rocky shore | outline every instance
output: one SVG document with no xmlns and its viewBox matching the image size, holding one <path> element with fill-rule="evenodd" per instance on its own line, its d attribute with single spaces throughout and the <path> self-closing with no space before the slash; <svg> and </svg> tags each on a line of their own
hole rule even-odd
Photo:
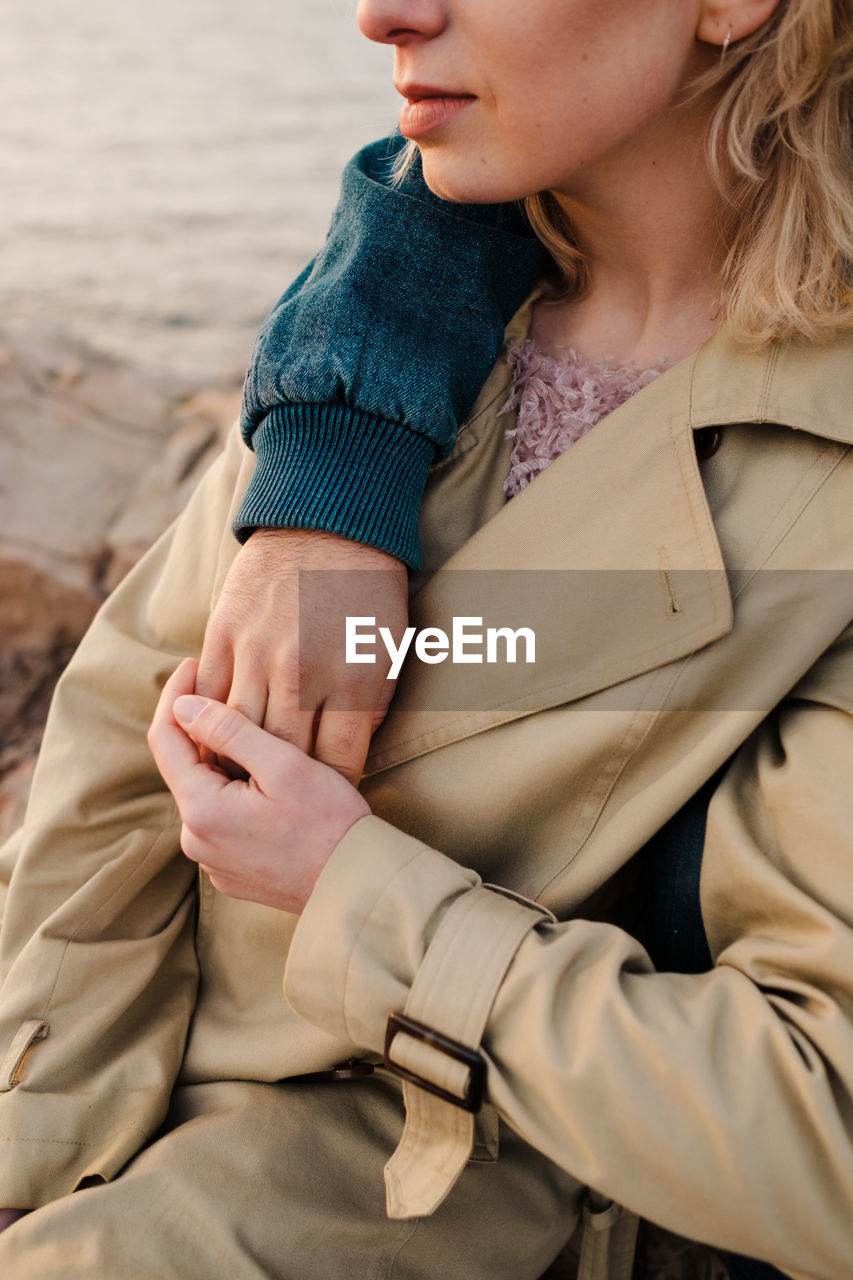
<svg viewBox="0 0 853 1280">
<path fill-rule="evenodd" d="M 239 408 L 240 388 L 234 383 L 205 389 L 166 383 L 74 343 L 36 338 L 4 342 L 0 337 L 0 841 L 20 822 L 53 685 L 102 600 L 178 512 L 218 449 Z"/>
</svg>

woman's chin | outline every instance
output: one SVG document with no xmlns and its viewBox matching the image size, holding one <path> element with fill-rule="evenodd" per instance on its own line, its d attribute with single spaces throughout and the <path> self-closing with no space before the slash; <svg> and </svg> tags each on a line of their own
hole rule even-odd
<svg viewBox="0 0 853 1280">
<path fill-rule="evenodd" d="M 441 154 L 442 148 L 420 143 L 423 176 L 427 185 L 436 196 L 449 202 L 479 204 L 501 203 L 522 198 L 530 192 L 508 175 L 502 174 L 489 165 L 486 156 L 476 156 L 461 158 Z"/>
</svg>

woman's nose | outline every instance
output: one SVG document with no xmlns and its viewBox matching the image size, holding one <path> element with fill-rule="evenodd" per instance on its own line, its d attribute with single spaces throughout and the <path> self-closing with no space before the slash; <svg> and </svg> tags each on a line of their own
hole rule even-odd
<svg viewBox="0 0 853 1280">
<path fill-rule="evenodd" d="M 405 45 L 418 39 L 428 38 L 439 34 L 447 22 L 446 0 L 359 0 L 357 11 L 357 20 L 362 33 L 368 38 L 377 42 L 398 45 Z"/>
</svg>

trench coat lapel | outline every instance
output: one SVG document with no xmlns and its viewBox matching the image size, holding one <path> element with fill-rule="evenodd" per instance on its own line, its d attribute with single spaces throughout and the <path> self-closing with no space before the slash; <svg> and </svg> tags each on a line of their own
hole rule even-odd
<svg viewBox="0 0 853 1280">
<path fill-rule="evenodd" d="M 425 665 L 411 655 L 405 664 L 389 717 L 374 737 L 366 771 L 370 774 L 524 715 L 604 691 L 698 649 L 725 634 L 732 626 L 732 604 L 726 573 L 695 456 L 690 405 L 696 356 L 677 364 L 600 423 L 473 533 L 411 599 L 410 625 L 439 627 L 451 635 L 453 616 L 481 617 L 486 627 L 528 627 L 536 634 L 535 662 L 511 662 Z M 468 461 L 467 498 L 494 507 L 496 494 L 481 491 L 502 484 L 488 458 L 498 433 L 502 440 L 507 421 L 493 412 L 480 444 L 482 467 Z M 764 361 L 757 358 L 752 377 L 759 386 Z"/>
</svg>

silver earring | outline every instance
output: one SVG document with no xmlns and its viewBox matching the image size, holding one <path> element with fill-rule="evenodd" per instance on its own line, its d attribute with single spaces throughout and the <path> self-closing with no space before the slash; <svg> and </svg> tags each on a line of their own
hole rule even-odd
<svg viewBox="0 0 853 1280">
<path fill-rule="evenodd" d="M 722 65 L 732 37 L 732 29 L 730 26 L 723 41 L 721 52 L 720 63 Z"/>
</svg>

